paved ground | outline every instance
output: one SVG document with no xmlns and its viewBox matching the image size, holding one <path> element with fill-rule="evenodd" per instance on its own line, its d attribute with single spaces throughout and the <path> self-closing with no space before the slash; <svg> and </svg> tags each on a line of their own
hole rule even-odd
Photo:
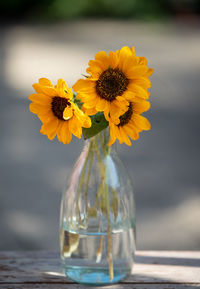
<svg viewBox="0 0 200 289">
<path fill-rule="evenodd" d="M 96 51 L 118 49 L 124 45 L 135 45 L 137 54 L 147 56 L 155 72 L 152 81 L 152 110 L 146 114 L 152 122 L 152 131 L 143 134 L 142 138 L 130 148 L 123 146 L 119 147 L 120 155 L 128 169 L 133 182 L 137 206 L 138 249 L 200 249 L 200 185 L 199 168 L 200 126 L 199 115 L 200 109 L 199 86 L 200 58 L 199 50 L 200 44 L 200 24 L 188 25 L 179 23 L 147 24 L 130 22 L 88 21 L 49 26 L 14 25 L 0 28 L 0 92 L 1 96 L 0 117 L 1 140 L 0 145 L 0 249 L 58 249 L 58 226 L 60 198 L 65 178 L 79 154 L 83 144 L 75 140 L 66 147 L 56 141 L 50 142 L 39 133 L 40 121 L 28 111 L 28 103 L 27 96 L 32 93 L 31 84 L 44 75 L 54 80 L 61 77 L 65 79 L 71 84 L 84 72 L 88 61 Z"/>
</svg>

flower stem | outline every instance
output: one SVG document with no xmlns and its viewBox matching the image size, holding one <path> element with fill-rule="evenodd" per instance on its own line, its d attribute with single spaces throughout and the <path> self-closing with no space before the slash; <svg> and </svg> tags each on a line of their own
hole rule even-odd
<svg viewBox="0 0 200 289">
<path fill-rule="evenodd" d="M 113 269 L 112 250 L 112 237 L 111 232 L 110 213 L 109 192 L 108 183 L 107 185 L 106 178 L 106 168 L 102 162 L 101 156 L 98 145 L 97 141 L 95 139 L 95 148 L 96 150 L 99 167 L 102 175 L 102 181 L 104 185 L 105 194 L 106 202 L 106 209 L 108 221 L 108 226 L 107 230 L 108 238 L 108 254 L 107 256 L 109 268 L 110 281 L 112 281 L 114 276 Z M 106 151 L 102 142 L 100 141 L 102 140 L 100 136 L 99 135 L 100 142 L 102 146 L 103 154 L 106 155 Z"/>
<path fill-rule="evenodd" d="M 106 186 L 106 197 L 107 209 L 108 225 L 107 231 L 108 237 L 108 253 L 107 260 L 108 258 L 109 269 L 110 281 L 114 280 L 113 279 L 114 274 L 113 272 L 113 268 L 112 251 L 112 236 L 111 231 L 110 216 L 110 212 L 109 195 L 108 186 Z"/>
<path fill-rule="evenodd" d="M 103 241 L 103 237 L 101 234 L 99 242 L 99 246 L 96 252 L 96 258 L 97 256 L 96 261 L 98 264 L 101 260 L 102 252 Z"/>
<path fill-rule="evenodd" d="M 84 190 L 85 205 L 86 213 L 88 212 L 88 207 L 87 194 L 89 182 L 92 168 L 93 158 L 93 152 L 94 154 L 92 147 L 92 142 L 91 142 L 89 150 L 91 151 L 90 153 L 90 157 L 89 161 L 88 170 L 86 181 L 85 187 Z"/>
<path fill-rule="evenodd" d="M 79 226 L 83 226 L 81 224 L 81 218 L 79 206 L 79 201 L 82 189 L 82 188 L 84 181 L 85 176 L 86 168 L 90 154 L 90 150 L 91 150 L 92 143 L 90 142 L 87 154 L 86 159 L 84 163 L 80 178 L 80 180 L 78 188 L 77 206 L 76 209 L 77 207 L 77 211 L 79 218 Z M 89 183 L 89 180 L 88 181 Z"/>
</svg>

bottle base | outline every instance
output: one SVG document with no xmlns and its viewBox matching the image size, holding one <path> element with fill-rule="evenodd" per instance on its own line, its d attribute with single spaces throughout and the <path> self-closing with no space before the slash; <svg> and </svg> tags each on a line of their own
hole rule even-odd
<svg viewBox="0 0 200 289">
<path fill-rule="evenodd" d="M 109 271 L 107 268 L 94 268 L 86 267 L 88 268 L 78 266 L 74 266 L 68 267 L 69 266 L 65 267 L 65 275 L 73 281 L 79 283 L 88 285 L 92 285 L 99 286 L 117 283 L 128 276 L 130 274 L 130 270 L 128 270 L 128 271 L 123 268 L 119 268 L 114 270 L 114 276 L 112 280 L 110 280 Z"/>
</svg>

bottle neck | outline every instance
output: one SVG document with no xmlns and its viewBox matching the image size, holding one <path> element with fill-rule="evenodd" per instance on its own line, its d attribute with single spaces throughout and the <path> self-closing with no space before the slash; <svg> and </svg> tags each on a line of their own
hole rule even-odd
<svg viewBox="0 0 200 289">
<path fill-rule="evenodd" d="M 103 130 L 99 133 L 93 137 L 89 138 L 91 139 L 86 140 L 85 146 L 89 149 L 90 147 L 90 151 L 92 149 L 97 149 L 97 146 L 101 153 L 102 153 L 105 155 L 116 150 L 116 144 L 111 145 L 113 146 L 108 146 L 108 145 L 110 138 L 110 131 L 108 126 L 107 128 Z"/>
</svg>

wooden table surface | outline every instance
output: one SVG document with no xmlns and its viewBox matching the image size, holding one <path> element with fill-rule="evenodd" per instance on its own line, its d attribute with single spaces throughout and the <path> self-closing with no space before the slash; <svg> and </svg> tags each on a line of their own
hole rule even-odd
<svg viewBox="0 0 200 289">
<path fill-rule="evenodd" d="M 136 251 L 136 262 L 133 271 L 133 275 L 122 282 L 111 286 L 105 286 L 102 288 L 113 288 L 120 289 L 124 288 L 139 289 L 161 289 L 167 289 L 171 288 L 175 289 L 186 288 L 200 288 L 200 251 Z M 26 289 L 24 288 L 30 289 L 34 288 L 41 289 L 47 288 L 58 289 L 96 288 L 98 287 L 86 286 L 75 284 L 64 276 L 61 270 L 59 254 L 50 252 L 39 251 L 25 252 L 8 252 L 0 251 L 0 288 L 7 289 Z"/>
</svg>

